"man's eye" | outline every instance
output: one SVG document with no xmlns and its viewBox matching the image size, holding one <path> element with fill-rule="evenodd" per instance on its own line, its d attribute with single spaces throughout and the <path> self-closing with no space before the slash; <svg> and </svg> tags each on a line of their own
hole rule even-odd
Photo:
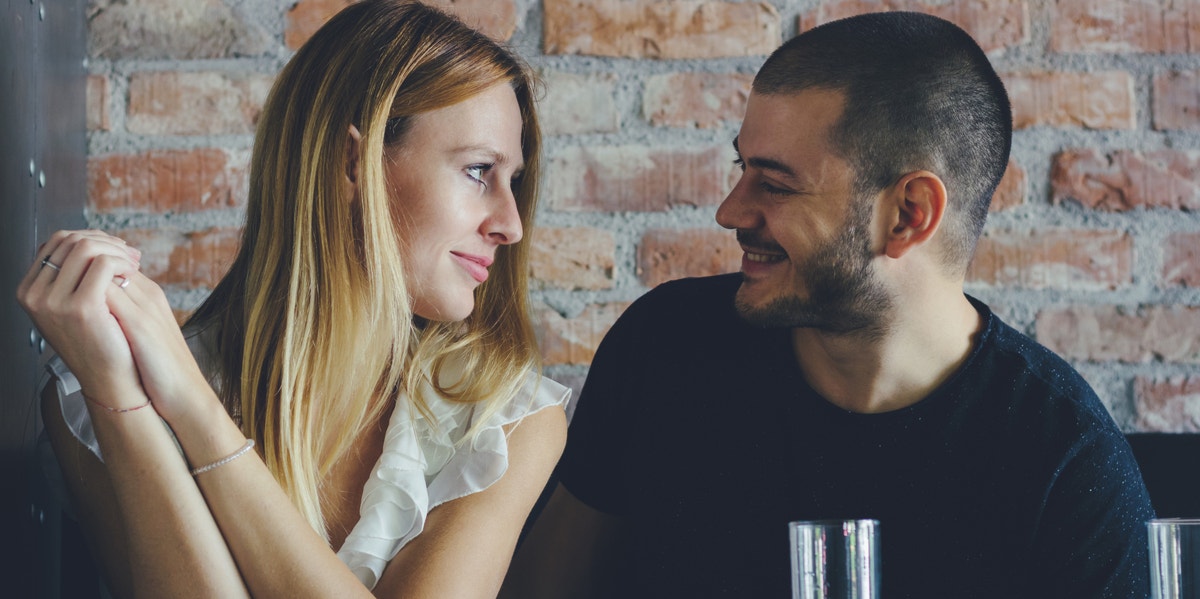
<svg viewBox="0 0 1200 599">
<path fill-rule="evenodd" d="M 771 195 L 778 196 L 785 196 L 790 195 L 794 192 L 790 190 L 778 187 L 767 182 L 760 182 L 759 187 L 765 192 Z"/>
<path fill-rule="evenodd" d="M 743 159 L 739 157 L 733 160 L 733 164 L 735 164 L 741 171 L 745 172 L 745 163 Z"/>
</svg>

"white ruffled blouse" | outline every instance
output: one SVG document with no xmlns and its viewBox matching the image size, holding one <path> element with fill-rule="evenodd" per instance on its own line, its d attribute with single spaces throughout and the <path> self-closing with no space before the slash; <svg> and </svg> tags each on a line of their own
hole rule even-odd
<svg viewBox="0 0 1200 599">
<path fill-rule="evenodd" d="M 572 390 L 531 371 L 515 398 L 493 413 L 471 442 L 459 444 L 474 423 L 475 405 L 429 401 L 434 423 L 412 408 L 406 397 L 399 398 L 386 430 L 383 451 L 363 489 L 359 518 L 337 555 L 369 589 L 374 587 L 389 561 L 410 541 L 422 532 L 428 512 L 438 505 L 488 488 L 502 477 L 508 466 L 507 442 L 503 427 L 545 408 L 556 406 L 566 409 Z M 57 390 L 67 426 L 76 438 L 102 459 L 101 453 L 77 379 L 56 356 L 46 366 L 58 379 Z M 187 335 L 188 346 L 212 384 L 217 387 L 214 336 L 206 331 Z"/>
</svg>

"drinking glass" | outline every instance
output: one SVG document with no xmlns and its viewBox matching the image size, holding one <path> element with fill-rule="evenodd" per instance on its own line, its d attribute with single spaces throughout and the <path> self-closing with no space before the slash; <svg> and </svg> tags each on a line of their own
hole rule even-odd
<svg viewBox="0 0 1200 599">
<path fill-rule="evenodd" d="M 1200 519 L 1167 518 L 1150 520 L 1147 524 L 1149 537 L 1149 551 L 1151 594 L 1152 599 L 1200 599 L 1200 524 Z"/>
<path fill-rule="evenodd" d="M 834 520 L 800 521 L 789 523 L 792 575 L 793 599 L 880 599 L 880 540 L 879 521 L 870 519 L 854 520 Z"/>
</svg>

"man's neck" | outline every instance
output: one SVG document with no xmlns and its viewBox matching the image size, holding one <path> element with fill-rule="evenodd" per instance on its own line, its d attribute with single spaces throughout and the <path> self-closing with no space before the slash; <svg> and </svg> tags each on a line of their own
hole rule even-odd
<svg viewBox="0 0 1200 599">
<path fill-rule="evenodd" d="M 794 351 L 803 375 L 811 387 L 830 402 L 844 409 L 861 413 L 879 413 L 897 410 L 915 404 L 927 396 L 956 372 L 969 355 L 983 320 L 966 297 L 960 293 L 897 301 L 895 312 L 886 318 L 887 328 L 882 334 L 833 334 L 809 328 L 794 329 L 792 334 Z"/>
</svg>

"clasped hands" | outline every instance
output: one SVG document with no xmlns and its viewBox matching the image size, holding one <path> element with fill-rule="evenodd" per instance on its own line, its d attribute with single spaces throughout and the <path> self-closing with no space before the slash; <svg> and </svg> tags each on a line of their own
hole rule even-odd
<svg viewBox="0 0 1200 599">
<path fill-rule="evenodd" d="M 196 389 L 212 392 L 188 348 L 162 289 L 140 272 L 141 253 L 121 239 L 96 230 L 58 231 L 39 249 L 34 261 L 18 287 L 17 299 L 42 334 L 80 382 L 83 394 L 95 403 L 115 411 L 124 411 L 151 401 L 156 411 L 169 423 L 205 399 Z"/>
</svg>

